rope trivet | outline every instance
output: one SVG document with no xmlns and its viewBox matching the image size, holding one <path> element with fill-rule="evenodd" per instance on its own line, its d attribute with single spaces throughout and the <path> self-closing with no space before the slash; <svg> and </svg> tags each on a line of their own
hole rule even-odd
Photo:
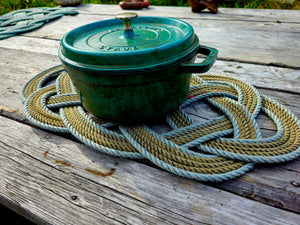
<svg viewBox="0 0 300 225">
<path fill-rule="evenodd" d="M 33 8 L 14 11 L 6 14 L 0 17 L 0 40 L 13 36 L 17 34 L 33 30 L 38 28 L 42 26 L 47 22 L 51 20 L 56 19 L 65 15 L 73 15 L 78 13 L 75 8 L 69 7 L 63 7 L 51 8 L 43 7 L 41 8 Z"/>
<path fill-rule="evenodd" d="M 129 126 L 111 123 L 94 116 L 89 113 L 82 107 L 75 89 L 68 75 L 61 66 L 57 66 L 43 72 L 34 77 L 24 85 L 21 93 L 25 108 L 25 115 L 31 122 L 44 129 L 57 132 L 69 132 L 85 144 L 102 152 L 116 156 L 132 158 L 146 158 L 161 168 L 181 176 L 202 181 L 220 181 L 230 179 L 242 175 L 253 167 L 254 163 L 273 163 L 291 160 L 299 156 L 300 152 L 300 122 L 292 113 L 279 103 L 265 96 L 261 96 L 253 86 L 239 80 L 221 76 L 199 75 L 193 75 L 190 90 L 186 101 L 176 110 L 166 117 L 166 121 L 173 130 L 163 134 L 158 134 L 145 124 Z M 184 112 L 183 108 L 197 101 L 206 101 L 224 113 L 224 116 L 205 121 L 197 124 Z M 262 138 L 259 127 L 255 119 L 259 113 L 264 113 L 277 125 L 277 132 L 273 137 Z M 229 134 L 233 134 L 233 138 L 228 138 Z M 51 83 L 50 80 L 55 80 L 55 84 Z"/>
</svg>

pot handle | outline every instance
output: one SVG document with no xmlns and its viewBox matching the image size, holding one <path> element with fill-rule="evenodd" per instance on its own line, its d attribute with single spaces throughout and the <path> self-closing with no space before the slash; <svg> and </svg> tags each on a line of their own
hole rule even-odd
<svg viewBox="0 0 300 225">
<path fill-rule="evenodd" d="M 185 73 L 202 73 L 206 72 L 211 68 L 214 63 L 216 59 L 218 54 L 218 50 L 217 49 L 201 45 L 200 45 L 198 50 L 197 53 L 198 54 L 208 55 L 207 56 L 201 63 L 184 63 L 180 64 L 180 70 Z"/>
</svg>

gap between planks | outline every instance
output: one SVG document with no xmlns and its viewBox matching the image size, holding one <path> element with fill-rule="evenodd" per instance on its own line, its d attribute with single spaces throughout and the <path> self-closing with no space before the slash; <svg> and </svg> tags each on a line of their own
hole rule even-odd
<svg viewBox="0 0 300 225">
<path fill-rule="evenodd" d="M 0 132 L 1 135 L 6 137 L 0 144 L 3 148 L 4 155 L 0 155 L 3 160 L 11 162 L 5 167 L 0 168 L 5 171 L 5 179 L 0 180 L 0 184 L 8 186 L 2 189 L 3 195 L 8 197 L 22 208 L 50 222 L 66 221 L 73 222 L 94 222 L 98 219 L 129 223 L 145 221 L 173 223 L 180 222 L 195 224 L 199 222 L 214 224 L 237 224 L 247 218 L 248 224 L 295 224 L 299 217 L 298 215 L 237 196 L 225 191 L 219 190 L 201 183 L 178 177 L 163 171 L 156 170 L 125 159 L 121 159 L 97 153 L 81 144 L 74 143 L 52 134 L 31 128 L 27 126 L 14 123 L 0 117 L 1 126 L 11 131 L 8 133 Z M 87 166 L 94 167 L 101 170 L 114 167 L 116 171 L 113 175 L 102 179 L 83 170 Z M 58 165 L 54 163 L 58 159 L 67 160 L 71 166 Z M 49 152 L 45 157 L 45 150 Z M 23 139 L 19 136 L 28 137 Z"/>
<path fill-rule="evenodd" d="M 296 172 L 300 165 L 300 159 L 297 159 L 291 162 L 283 164 L 277 169 L 278 165 L 274 165 L 273 168 L 259 166 L 259 168 L 255 168 L 250 172 L 241 177 L 239 177 L 233 180 L 223 182 L 219 184 L 207 183 L 208 185 L 213 186 L 240 196 L 248 198 L 265 204 L 292 212 L 300 213 L 299 203 L 300 193 L 297 193 L 297 187 L 293 185 L 297 180 L 297 176 L 299 176 L 299 172 Z M 25 117 L 24 114 L 19 111 L 0 106 L 0 115 L 18 122 L 34 127 Z M 53 134 L 79 143 L 80 142 L 70 134 Z M 146 160 L 132 160 L 153 168 L 157 168 Z M 289 168 L 292 168 L 295 167 L 294 171 L 289 171 Z M 288 175 L 288 179 L 280 174 Z M 289 191 L 285 190 L 288 186 Z M 39 130 L 42 130 L 38 127 L 35 127 Z M 280 171 L 275 172 L 276 170 Z"/>
<path fill-rule="evenodd" d="M 219 59 L 238 61 L 268 65 L 290 68 L 299 68 L 299 64 L 295 59 L 299 52 L 297 49 L 298 44 L 296 40 L 298 36 L 293 32 L 299 30 L 299 25 L 271 23 L 263 23 L 259 22 L 248 24 L 240 22 L 226 21 L 202 21 L 201 16 L 196 20 L 183 19 L 194 27 L 195 32 L 201 40 L 200 44 L 205 44 L 219 49 Z M 5 47 L 10 46 L 10 48 L 31 51 L 35 51 L 47 54 L 52 54 L 57 55 L 60 40 L 65 33 L 72 29 L 85 24 L 105 19 L 110 19 L 114 17 L 99 15 L 79 14 L 75 16 L 66 16 L 46 24 L 39 29 L 28 33 L 0 41 L 0 46 Z M 145 14 L 152 15 L 145 11 Z"/>
</svg>

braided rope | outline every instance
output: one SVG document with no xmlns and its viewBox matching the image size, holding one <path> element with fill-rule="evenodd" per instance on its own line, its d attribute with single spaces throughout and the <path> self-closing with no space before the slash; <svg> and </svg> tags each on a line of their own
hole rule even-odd
<svg viewBox="0 0 300 225">
<path fill-rule="evenodd" d="M 279 103 L 265 96 L 261 96 L 254 87 L 244 82 L 231 78 L 220 76 L 202 75 L 198 76 L 193 75 L 191 82 L 191 87 L 186 101 L 165 118 L 172 130 L 161 134 L 156 133 L 145 124 L 137 125 L 120 125 L 105 121 L 92 115 L 83 108 L 75 89 L 68 75 L 60 65 L 44 71 L 28 81 L 22 89 L 21 97 L 24 103 L 26 117 L 33 123 L 42 128 L 57 132 L 69 132 L 85 144 L 102 152 L 116 156 L 131 158 L 146 158 L 158 166 L 177 175 L 201 181 L 221 181 L 234 178 L 245 173 L 253 167 L 254 163 L 271 163 L 282 162 L 294 159 L 300 155 L 300 122 L 292 113 Z M 213 106 L 225 115 L 202 122 L 197 123 L 185 112 L 184 108 L 197 101 L 206 101 Z M 255 117 L 260 113 L 264 113 L 277 125 L 277 133 L 271 137 L 263 139 Z M 234 135 L 230 139 L 228 135 Z"/>
<path fill-rule="evenodd" d="M 15 35 L 19 33 L 27 32 L 38 28 L 44 25 L 48 21 L 56 19 L 65 15 L 73 15 L 78 13 L 75 8 L 67 7 L 60 7 L 54 8 L 40 7 L 42 8 L 37 8 L 25 9 L 14 11 L 6 14 L 0 17 L 0 40 L 3 39 L 8 38 Z"/>
</svg>

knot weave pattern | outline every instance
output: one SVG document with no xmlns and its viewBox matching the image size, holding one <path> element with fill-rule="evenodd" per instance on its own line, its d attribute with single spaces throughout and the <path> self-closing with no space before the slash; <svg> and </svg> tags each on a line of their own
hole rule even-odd
<svg viewBox="0 0 300 225">
<path fill-rule="evenodd" d="M 193 75 L 187 100 L 177 109 L 166 116 L 166 122 L 170 127 L 170 131 L 160 134 L 151 129 L 147 124 L 130 125 L 115 124 L 94 116 L 87 112 L 82 106 L 78 95 L 68 75 L 60 65 L 49 69 L 35 76 L 24 85 L 21 95 L 24 105 L 26 117 L 34 124 L 44 129 L 57 132 L 69 132 L 85 144 L 104 153 L 127 158 L 146 158 L 158 166 L 177 175 L 201 181 L 211 181 L 216 182 L 231 179 L 246 173 L 257 163 L 274 163 L 288 161 L 294 159 L 300 155 L 300 123 L 293 113 L 277 102 L 261 94 L 252 86 L 236 79 L 221 76 L 207 75 Z M 184 107 L 199 101 L 206 101 L 225 115 L 216 118 L 197 123 L 184 111 Z M 277 126 L 277 132 L 273 137 L 262 138 L 256 118 L 259 113 L 265 113 Z M 48 82 L 55 79 L 55 83 Z"/>
<path fill-rule="evenodd" d="M 78 13 L 76 9 L 71 7 L 65 7 L 63 8 L 59 7 L 55 8 L 42 7 L 38 8 L 33 8 L 14 11 L 6 14 L 0 17 L 0 40 L 3 39 L 8 38 L 17 34 L 30 31 L 38 28 L 42 26 L 47 22 L 51 20 L 56 19 L 65 15 L 73 15 Z"/>
</svg>

